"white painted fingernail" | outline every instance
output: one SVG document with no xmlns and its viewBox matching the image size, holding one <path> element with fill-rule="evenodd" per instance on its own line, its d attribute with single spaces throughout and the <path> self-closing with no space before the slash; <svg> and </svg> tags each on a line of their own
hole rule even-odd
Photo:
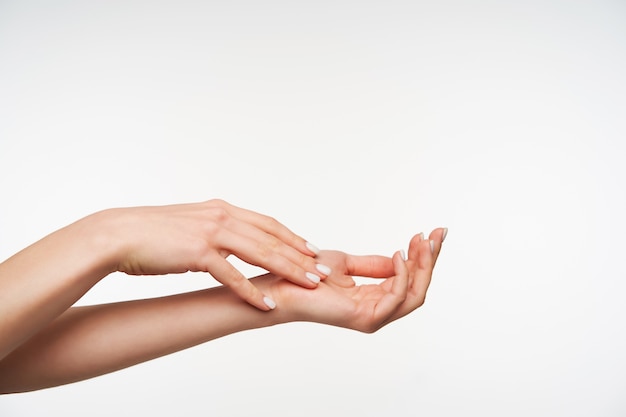
<svg viewBox="0 0 626 417">
<path fill-rule="evenodd" d="M 424 240 L 424 233 L 422 232 L 418 234 L 420 235 L 420 240 Z"/>
<path fill-rule="evenodd" d="M 268 307 L 273 310 L 274 309 L 276 308 L 276 303 L 270 298 L 266 296 L 266 297 L 263 298 L 263 300 L 267 307 Z"/>
<path fill-rule="evenodd" d="M 429 241 L 430 245 L 431 253 L 434 253 L 435 244 L 434 240 L 431 240 Z"/>
<path fill-rule="evenodd" d="M 442 238 L 442 242 L 445 241 L 446 235 L 447 237 L 448 229 L 449 228 L 444 228 Z"/>
<path fill-rule="evenodd" d="M 331 268 L 325 265 L 321 264 L 316 264 L 316 266 L 315 266 L 318 271 L 327 276 L 330 275 L 332 271 Z"/>
<path fill-rule="evenodd" d="M 308 279 L 312 282 L 316 284 L 320 282 L 320 277 L 310 272 L 306 272 L 305 276 Z"/>
<path fill-rule="evenodd" d="M 316 255 L 318 255 L 320 251 L 316 246 L 309 242 L 306 242 L 306 247 L 312 252 Z"/>
<path fill-rule="evenodd" d="M 400 252 L 402 259 L 406 261 L 407 257 L 406 259 L 406 254 L 404 250 L 402 249 L 401 248 Z"/>
</svg>

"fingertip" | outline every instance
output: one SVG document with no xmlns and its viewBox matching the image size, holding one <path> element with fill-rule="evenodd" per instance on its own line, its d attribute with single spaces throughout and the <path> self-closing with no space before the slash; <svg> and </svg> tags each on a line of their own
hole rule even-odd
<svg viewBox="0 0 626 417">
<path fill-rule="evenodd" d="M 313 257 L 317 256 L 320 252 L 320 249 L 316 246 L 312 244 L 313 243 L 307 241 L 306 243 L 305 241 L 305 245 L 308 250 L 310 255 L 313 255 Z"/>
<path fill-rule="evenodd" d="M 266 312 L 272 310 L 276 308 L 276 303 L 271 297 L 267 296 L 255 287 L 253 294 L 247 294 L 239 293 L 238 296 L 251 305 L 262 311 Z"/>
<path fill-rule="evenodd" d="M 309 272 L 306 272 L 305 275 L 308 280 L 316 286 L 319 284 L 321 278 L 317 275 L 313 273 Z"/>
<path fill-rule="evenodd" d="M 419 245 L 424 239 L 424 233 L 422 232 L 413 236 L 409 244 L 408 259 L 412 259 L 413 260 L 417 258 L 419 249 Z"/>
<path fill-rule="evenodd" d="M 418 268 L 423 269 L 427 269 L 431 268 L 434 261 L 434 253 L 436 248 L 435 245 L 435 241 L 431 239 L 420 242 L 418 249 L 417 264 Z"/>
<path fill-rule="evenodd" d="M 263 299 L 263 302 L 265 306 L 271 310 L 275 309 L 277 305 L 276 304 L 274 300 L 267 296 L 266 295 Z M 268 311 L 267 309 L 266 311 Z"/>
<path fill-rule="evenodd" d="M 408 270 L 406 264 L 402 255 L 403 250 L 400 250 L 395 253 L 393 257 L 395 273 L 396 275 L 392 287 L 392 293 L 399 295 L 405 295 L 408 287 L 408 282 L 409 280 L 408 275 Z"/>
<path fill-rule="evenodd" d="M 432 240 L 437 240 L 441 242 L 442 242 L 446 239 L 448 232 L 448 228 L 443 227 L 442 229 L 441 227 L 433 230 L 429 235 L 429 239 Z"/>
<path fill-rule="evenodd" d="M 437 260 L 443 245 L 443 243 L 447 236 L 448 232 L 448 228 L 438 228 L 434 230 L 430 233 L 429 239 L 431 243 L 431 254 L 433 258 L 433 265 Z"/>
<path fill-rule="evenodd" d="M 406 272 L 407 268 L 405 263 L 406 257 L 404 250 L 401 249 L 394 253 L 393 257 L 394 267 L 395 273 L 398 275 L 402 274 Z"/>
<path fill-rule="evenodd" d="M 329 267 L 323 264 L 319 264 L 319 263 L 315 265 L 315 268 L 323 275 L 322 279 L 328 276 L 332 273 L 332 269 Z"/>
</svg>

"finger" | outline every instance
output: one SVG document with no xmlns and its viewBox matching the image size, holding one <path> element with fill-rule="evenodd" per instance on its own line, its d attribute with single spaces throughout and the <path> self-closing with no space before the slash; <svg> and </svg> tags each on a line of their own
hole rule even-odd
<svg viewBox="0 0 626 417">
<path fill-rule="evenodd" d="M 235 294 L 248 303 L 262 311 L 267 311 L 276 307 L 275 303 L 268 297 L 267 297 L 259 290 L 235 268 L 227 261 L 217 254 L 211 256 L 206 260 L 207 270 L 215 279 L 232 290 Z"/>
<path fill-rule="evenodd" d="M 442 247 L 442 244 L 447 234 L 448 228 L 437 228 L 431 232 L 429 236 L 429 240 L 433 241 L 433 251 L 434 257 L 433 266 L 437 260 Z"/>
<path fill-rule="evenodd" d="M 426 241 L 412 242 L 415 258 L 413 263 L 414 267 L 410 272 L 410 281 L 406 299 L 402 305 L 391 315 L 384 321 L 383 326 L 404 316 L 410 313 L 423 305 L 428 288 L 430 284 L 434 265 L 433 256 L 429 241 L 425 240 Z"/>
<path fill-rule="evenodd" d="M 418 251 L 419 243 L 424 240 L 424 233 L 420 233 L 413 236 L 413 237 L 410 242 L 409 246 L 408 255 L 408 259 L 411 260 L 416 260 L 418 256 Z"/>
<path fill-rule="evenodd" d="M 288 261 L 301 268 L 303 272 L 298 274 L 294 279 L 299 280 L 304 275 L 305 277 L 307 273 L 316 275 L 322 280 L 332 272 L 328 266 L 322 265 L 313 258 L 298 251 L 292 247 L 286 244 L 274 236 L 263 231 L 250 224 L 234 218 L 232 221 L 228 223 L 227 228 L 236 234 L 245 236 L 257 242 L 259 246 L 259 250 L 261 254 L 267 254 L 271 252 L 279 256 L 285 257 Z M 315 283 L 320 279 L 314 279 Z"/>
<path fill-rule="evenodd" d="M 419 250 L 420 244 L 424 239 L 424 233 L 422 232 L 413 236 L 410 241 L 408 251 L 408 255 L 407 260 L 409 261 L 408 264 L 411 268 L 409 272 L 410 278 L 409 287 L 412 283 L 411 276 L 413 274 L 413 270 L 417 267 L 417 263 L 419 255 Z M 381 284 L 387 291 L 391 286 L 391 282 L 385 282 Z"/>
<path fill-rule="evenodd" d="M 406 301 L 409 279 L 409 275 L 407 267 L 399 252 L 396 252 L 392 258 L 394 267 L 396 274 L 392 279 L 393 281 L 390 292 L 384 295 L 375 307 L 374 316 L 374 320 L 379 324 L 386 322 L 387 319 L 395 313 L 398 308 Z"/>
<path fill-rule="evenodd" d="M 352 255 L 347 255 L 346 259 L 347 275 L 375 278 L 387 278 L 394 275 L 394 264 L 391 258 L 377 255 L 358 256 Z"/>
<path fill-rule="evenodd" d="M 286 279 L 300 286 L 311 289 L 316 288 L 320 280 L 321 273 L 315 269 L 315 263 L 312 258 L 308 258 L 314 266 L 307 270 L 300 265 L 291 261 L 288 257 L 284 256 L 285 245 L 274 237 L 259 231 L 255 228 L 251 231 L 247 230 L 245 235 L 233 232 L 231 227 L 220 231 L 216 238 L 220 246 L 247 263 L 263 268 L 276 275 Z"/>
<path fill-rule="evenodd" d="M 232 205 L 228 203 L 222 202 L 226 206 L 228 211 L 235 217 L 244 222 L 249 223 L 262 230 L 276 237 L 286 244 L 294 248 L 300 252 L 309 256 L 315 257 L 319 251 L 319 249 L 292 231 L 274 218 L 249 210 Z"/>
<path fill-rule="evenodd" d="M 414 271 L 410 289 L 410 295 L 412 299 L 411 305 L 413 309 L 420 307 L 424 303 L 427 291 L 430 284 L 435 261 L 435 256 L 431 249 L 430 240 L 420 242 L 418 250 L 417 267 L 416 271 Z"/>
</svg>

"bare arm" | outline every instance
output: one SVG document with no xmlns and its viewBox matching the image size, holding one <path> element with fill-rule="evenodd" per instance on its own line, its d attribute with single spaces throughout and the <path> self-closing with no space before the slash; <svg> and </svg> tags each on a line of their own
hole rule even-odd
<svg viewBox="0 0 626 417">
<path fill-rule="evenodd" d="M 196 345 L 230 333 L 273 324 L 281 319 L 280 315 L 264 313 L 243 302 L 226 287 L 221 286 L 207 290 L 160 298 L 91 306 L 71 308 L 38 334 L 0 361 L 0 393 L 29 391 L 73 382 L 104 374 Z"/>
<path fill-rule="evenodd" d="M 232 254 L 309 289 L 315 288 L 327 269 L 315 262 L 315 248 L 273 219 L 229 204 L 218 199 L 210 202 L 156 207 L 143 207 L 106 210 L 86 217 L 46 237 L 18 253 L 0 264 L 0 360 L 42 329 L 65 311 L 102 278 L 115 270 L 131 274 L 165 274 L 192 271 L 208 272 L 240 297 L 260 310 L 269 311 L 275 302 L 251 283 L 224 258 Z"/>
<path fill-rule="evenodd" d="M 51 234 L 0 264 L 0 359 L 6 355 L 74 304 L 79 298 L 102 278 L 114 271 L 113 263 L 112 242 L 108 242 L 106 236 L 93 233 L 94 218 L 86 218 Z"/>
<path fill-rule="evenodd" d="M 255 286 L 278 301 L 279 307 L 267 314 L 243 302 L 227 287 L 218 287 L 207 290 L 160 298 L 86 307 L 72 308 L 0 362 L 0 392 L 16 392 L 33 390 L 73 382 L 110 372 L 177 351 L 239 331 L 294 321 L 310 321 L 371 332 L 411 312 L 423 303 L 444 233 L 442 229 L 438 229 L 424 242 L 419 234 L 410 243 L 408 260 L 404 262 L 398 252 L 393 259 L 379 256 L 358 257 L 332 251 L 323 251 L 318 258 L 333 268 L 333 273 L 313 292 L 271 274 L 253 279 Z M 382 277 L 380 285 L 355 286 L 352 275 Z M 434 249 L 431 253 L 431 240 Z"/>
</svg>

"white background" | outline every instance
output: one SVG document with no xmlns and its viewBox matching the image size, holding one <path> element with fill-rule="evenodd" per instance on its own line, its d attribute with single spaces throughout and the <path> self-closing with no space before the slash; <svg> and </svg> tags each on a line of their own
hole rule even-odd
<svg viewBox="0 0 626 417">
<path fill-rule="evenodd" d="M 110 207 L 199 201 L 217 197 L 275 217 L 317 245 L 358 254 L 389 253 L 406 246 L 412 234 L 442 225 L 451 228 L 424 307 L 373 335 L 310 324 L 292 324 L 238 334 L 100 378 L 39 392 L 0 397 L 0 416 L 216 415 L 221 416 L 450 416 L 626 416 L 626 267 L 624 261 L 626 97 L 626 4 L 616 1 L 327 1 L 212 1 L 0 1 L 0 255 L 3 259 L 50 232 L 96 210 Z M 143 277 L 111 276 L 100 283 L 80 303 L 91 303 L 167 294 L 215 285 L 210 276 Z M 241 265 L 247 276 L 258 271 Z"/>
</svg>

